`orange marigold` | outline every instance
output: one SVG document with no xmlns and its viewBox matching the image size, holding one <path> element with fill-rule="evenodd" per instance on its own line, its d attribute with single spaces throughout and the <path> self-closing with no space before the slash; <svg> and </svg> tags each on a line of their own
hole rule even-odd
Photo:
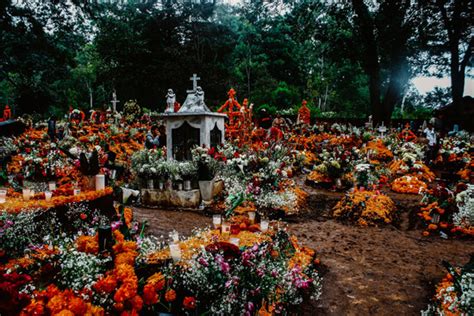
<svg viewBox="0 0 474 316">
<path fill-rule="evenodd" d="M 168 302 L 172 302 L 176 300 L 176 294 L 175 290 L 171 289 L 170 288 L 167 292 L 166 290 L 165 296 L 165 300 Z"/>
</svg>

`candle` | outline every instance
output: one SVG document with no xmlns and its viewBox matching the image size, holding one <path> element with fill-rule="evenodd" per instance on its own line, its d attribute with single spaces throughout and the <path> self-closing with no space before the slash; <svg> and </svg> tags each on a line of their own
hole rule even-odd
<svg viewBox="0 0 474 316">
<path fill-rule="evenodd" d="M 0 203 L 5 203 L 6 201 L 7 190 L 2 190 L 4 189 L 0 190 Z"/>
<path fill-rule="evenodd" d="M 170 235 L 173 241 L 174 243 L 175 241 L 175 243 L 179 241 L 179 235 L 177 231 L 173 231 Z"/>
<path fill-rule="evenodd" d="M 30 199 L 31 195 L 31 190 L 26 188 L 24 188 L 25 189 L 22 189 L 23 198 L 26 202 L 27 201 Z"/>
<path fill-rule="evenodd" d="M 76 187 L 73 191 L 74 196 L 75 195 L 79 195 L 81 192 L 81 190 L 77 188 Z"/>
<path fill-rule="evenodd" d="M 240 239 L 238 238 L 230 238 L 229 240 L 231 244 L 233 244 L 238 247 L 239 245 Z"/>
<path fill-rule="evenodd" d="M 222 222 L 221 231 L 222 235 L 228 236 L 229 235 L 230 235 L 231 226 L 230 223 L 224 222 L 223 224 Z"/>
<path fill-rule="evenodd" d="M 104 190 L 105 188 L 105 175 L 101 174 L 99 174 L 95 176 L 95 187 L 96 191 L 100 190 Z"/>
<path fill-rule="evenodd" d="M 254 224 L 255 220 L 256 213 L 254 212 L 248 212 L 248 216 L 251 224 Z"/>
<path fill-rule="evenodd" d="M 269 225 L 269 221 L 267 220 L 261 220 L 260 225 L 260 229 L 263 233 L 264 232 L 268 231 Z"/>
<path fill-rule="evenodd" d="M 174 262 L 181 260 L 181 250 L 178 244 L 174 243 L 170 243 L 169 245 L 171 258 L 172 258 Z"/>
<path fill-rule="evenodd" d="M 49 191 L 45 191 L 45 199 L 46 201 L 50 201 L 52 197 L 52 192 Z"/>
<path fill-rule="evenodd" d="M 219 229 L 221 225 L 222 221 L 222 219 L 221 215 L 217 214 L 218 215 L 213 215 L 213 224 L 215 229 Z"/>
<path fill-rule="evenodd" d="M 48 183 L 49 191 L 53 191 L 56 190 L 56 183 L 53 181 L 51 181 Z"/>
</svg>

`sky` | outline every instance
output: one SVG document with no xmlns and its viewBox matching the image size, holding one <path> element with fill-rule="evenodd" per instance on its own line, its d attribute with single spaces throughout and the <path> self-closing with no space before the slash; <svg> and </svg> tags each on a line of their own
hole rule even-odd
<svg viewBox="0 0 474 316">
<path fill-rule="evenodd" d="M 448 77 L 441 78 L 433 77 L 420 76 L 412 79 L 412 83 L 418 90 L 422 95 L 432 90 L 436 87 L 445 88 L 451 86 L 450 82 L 450 78 Z M 465 83 L 464 94 L 465 96 L 469 95 L 474 97 L 474 79 L 466 78 Z"/>
</svg>

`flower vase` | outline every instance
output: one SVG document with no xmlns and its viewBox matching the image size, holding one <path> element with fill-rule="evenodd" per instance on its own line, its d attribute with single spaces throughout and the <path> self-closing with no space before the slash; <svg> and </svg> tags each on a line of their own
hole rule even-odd
<svg viewBox="0 0 474 316">
<path fill-rule="evenodd" d="M 163 191 L 164 189 L 164 182 L 163 181 L 159 181 L 158 186 L 159 190 Z"/>
<path fill-rule="evenodd" d="M 213 191 L 214 183 L 214 179 L 213 179 L 209 181 L 199 181 L 199 185 L 201 196 L 203 201 L 211 201 L 213 197 Z"/>
<path fill-rule="evenodd" d="M 189 191 L 192 190 L 191 184 L 191 180 L 184 180 L 184 189 L 185 191 Z"/>
<path fill-rule="evenodd" d="M 149 179 L 148 181 L 147 179 L 147 189 L 153 190 L 154 188 L 154 183 L 153 179 Z"/>
</svg>

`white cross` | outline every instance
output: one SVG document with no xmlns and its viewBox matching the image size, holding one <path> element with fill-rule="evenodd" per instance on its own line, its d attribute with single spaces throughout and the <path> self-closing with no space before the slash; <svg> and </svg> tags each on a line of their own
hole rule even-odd
<svg viewBox="0 0 474 316">
<path fill-rule="evenodd" d="M 191 81 L 193 81 L 193 91 L 195 92 L 197 88 L 198 84 L 197 85 L 197 81 L 201 79 L 200 77 L 197 77 L 197 74 L 193 74 L 193 77 L 190 78 Z"/>
<path fill-rule="evenodd" d="M 117 100 L 116 92 L 114 90 L 113 95 L 113 100 L 111 102 L 113 105 L 113 112 L 116 112 L 116 104 L 120 102 L 120 101 Z"/>
</svg>

